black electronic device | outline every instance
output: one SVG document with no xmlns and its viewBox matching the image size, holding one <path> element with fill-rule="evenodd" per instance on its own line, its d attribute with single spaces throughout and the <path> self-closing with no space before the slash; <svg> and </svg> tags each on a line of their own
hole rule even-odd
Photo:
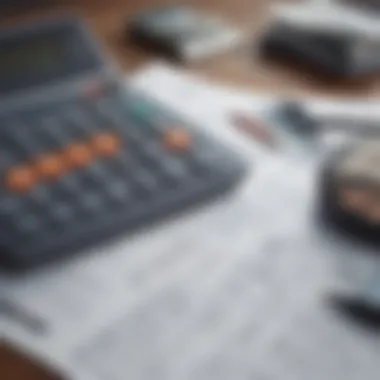
<svg viewBox="0 0 380 380">
<path fill-rule="evenodd" d="M 82 22 L 74 17 L 67 17 L 0 32 L 0 250 L 1 265 L 8 268 L 26 268 L 62 257 L 119 233 L 125 232 L 228 190 L 243 176 L 244 166 L 237 155 L 175 113 L 125 87 L 121 76 L 103 56 L 96 43 Z"/>
<path fill-rule="evenodd" d="M 270 27 L 260 42 L 260 50 L 263 55 L 276 59 L 302 63 L 307 65 L 315 71 L 336 78 L 345 78 L 358 77 L 370 74 L 380 70 L 380 54 L 379 43 L 368 39 L 359 35 L 355 32 L 339 31 L 334 32 L 318 30 L 314 31 L 310 28 L 306 30 L 286 24 L 278 23 Z"/>
<path fill-rule="evenodd" d="M 337 3 L 339 3 L 344 6 L 352 7 L 356 10 L 358 11 L 362 11 L 368 13 L 376 13 L 380 12 L 380 1 L 378 0 L 336 0 Z"/>
</svg>

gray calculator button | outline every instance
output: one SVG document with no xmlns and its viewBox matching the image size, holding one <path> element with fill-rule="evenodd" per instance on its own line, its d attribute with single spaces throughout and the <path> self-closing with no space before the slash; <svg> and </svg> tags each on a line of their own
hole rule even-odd
<svg viewBox="0 0 380 380">
<path fill-rule="evenodd" d="M 14 160 L 11 153 L 5 151 L 5 149 L 1 151 L 0 152 L 0 170 L 5 170 L 10 167 L 11 167 L 14 161 Z"/>
<path fill-rule="evenodd" d="M 50 199 L 48 190 L 46 188 L 42 187 L 38 187 L 33 191 L 32 195 L 31 193 L 33 199 L 39 203 L 44 203 L 46 202 Z"/>
<path fill-rule="evenodd" d="M 83 205 L 86 210 L 91 211 L 97 211 L 102 208 L 103 204 L 103 200 L 101 196 L 97 194 L 93 193 L 87 193 L 83 196 L 82 201 Z"/>
<path fill-rule="evenodd" d="M 36 231 L 40 228 L 40 223 L 38 217 L 32 214 L 25 214 L 21 216 L 20 216 L 17 222 L 17 226 L 19 230 L 23 233 L 32 233 Z"/>
<path fill-rule="evenodd" d="M 220 158 L 216 151 L 215 150 L 204 147 L 204 148 L 198 150 L 196 156 L 196 160 L 200 163 L 204 163 L 208 164 L 215 163 Z"/>
<path fill-rule="evenodd" d="M 158 144 L 157 141 L 149 141 L 151 142 L 147 142 L 145 146 L 145 152 L 150 158 L 155 159 L 160 159 L 163 154 L 161 144 Z"/>
<path fill-rule="evenodd" d="M 33 155 L 39 152 L 39 145 L 30 134 L 25 129 L 22 125 L 17 124 L 12 131 L 13 135 L 12 136 L 12 143 L 16 145 L 19 150 L 22 154 L 26 153 L 27 154 Z"/>
<path fill-rule="evenodd" d="M 40 124 L 43 130 L 44 135 L 55 148 L 66 144 L 70 142 L 71 140 L 65 129 L 65 126 L 62 126 L 62 120 L 56 117 L 52 116 L 41 120 Z"/>
<path fill-rule="evenodd" d="M 130 127 L 129 126 L 128 131 L 126 134 L 126 138 L 131 142 L 139 145 L 143 143 L 145 138 L 145 136 L 139 131 L 136 128 Z"/>
<path fill-rule="evenodd" d="M 78 131 L 84 133 L 93 132 L 95 124 L 91 123 L 91 122 L 86 115 L 81 109 L 76 108 L 72 108 L 65 115 L 69 121 L 73 123 Z"/>
<path fill-rule="evenodd" d="M 79 186 L 80 188 L 79 182 L 75 177 L 74 175 L 66 175 L 66 176 L 62 178 L 61 183 L 63 189 L 70 192 L 74 192 L 78 191 Z"/>
<path fill-rule="evenodd" d="M 55 221 L 59 223 L 64 223 L 68 221 L 74 217 L 74 212 L 73 208 L 68 205 L 63 203 L 60 203 L 55 205 L 53 210 L 52 211 L 52 216 L 54 220 Z"/>
<path fill-rule="evenodd" d="M 128 184 L 126 184 L 122 182 L 114 182 L 109 185 L 108 191 L 111 198 L 114 200 L 118 202 L 124 202 L 129 199 L 130 193 L 129 189 L 127 185 Z"/>
<path fill-rule="evenodd" d="M 180 180 L 181 179 L 187 176 L 187 172 L 186 168 L 184 164 L 178 160 L 170 158 L 166 158 L 163 162 L 163 168 L 164 172 L 172 178 Z"/>
<path fill-rule="evenodd" d="M 128 128 L 127 136 L 129 140 L 131 140 L 136 143 L 140 141 L 141 139 L 141 133 L 136 129 L 138 128 L 129 127 L 131 128 Z"/>
<path fill-rule="evenodd" d="M 96 107 L 97 111 L 103 119 L 111 121 L 109 123 L 117 126 L 121 126 L 124 125 L 126 121 L 125 120 L 120 113 L 118 108 L 115 108 L 112 101 L 111 100 L 106 98 L 103 98 L 98 101 L 97 100 Z"/>
<path fill-rule="evenodd" d="M 150 173 L 147 171 L 143 170 L 139 170 L 136 174 L 135 179 L 137 183 L 141 186 L 143 190 L 148 191 L 150 192 L 155 190 L 157 186 L 157 182 L 155 177 Z"/>
<path fill-rule="evenodd" d="M 2 215 L 11 214 L 12 214 L 18 209 L 19 205 L 17 200 L 13 198 L 7 197 L 6 197 L 0 201 L 0 212 Z"/>
<path fill-rule="evenodd" d="M 122 173 L 125 169 L 126 172 L 128 168 L 132 166 L 132 160 L 130 156 L 125 152 L 123 152 L 113 159 L 114 160 L 118 169 L 121 169 Z"/>
<path fill-rule="evenodd" d="M 114 161 L 118 163 L 125 163 L 129 162 L 129 154 L 125 151 L 120 151 L 119 154 L 114 157 Z"/>
<path fill-rule="evenodd" d="M 106 167 L 101 163 L 93 163 L 89 168 L 89 174 L 95 177 L 96 179 L 101 181 L 107 179 L 108 177 L 108 172 Z"/>
</svg>

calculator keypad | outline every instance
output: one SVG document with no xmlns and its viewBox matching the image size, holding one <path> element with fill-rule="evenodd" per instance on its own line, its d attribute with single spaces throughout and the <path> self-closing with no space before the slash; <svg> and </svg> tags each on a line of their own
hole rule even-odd
<svg viewBox="0 0 380 380">
<path fill-rule="evenodd" d="M 21 117 L 0 117 L 1 130 L 0 155 L 5 159 L 0 169 L 4 184 L 0 189 L 0 225 L 7 230 L 7 238 L 0 243 L 5 249 L 5 262 L 16 267 L 33 265 L 88 245 L 122 230 L 128 230 L 200 200 L 226 190 L 240 178 L 243 172 L 243 166 L 236 156 L 209 138 L 148 101 L 134 98 L 122 99 L 116 94 L 108 94 L 102 98 L 80 104 L 76 103 L 47 112 L 39 112 Z"/>
</svg>

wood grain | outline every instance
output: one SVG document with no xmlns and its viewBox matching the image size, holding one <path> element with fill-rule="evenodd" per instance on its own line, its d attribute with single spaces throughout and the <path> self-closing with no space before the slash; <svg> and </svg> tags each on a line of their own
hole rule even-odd
<svg viewBox="0 0 380 380">
<path fill-rule="evenodd" d="M 72 380 L 70 379 L 61 379 L 55 374 L 50 371 L 41 364 L 40 364 L 28 357 L 12 346 L 3 344 L 0 343 L 0 378 L 3 380 Z"/>
<path fill-rule="evenodd" d="M 188 66 L 188 70 L 216 82 L 224 83 L 237 88 L 293 95 L 300 94 L 357 97 L 368 97 L 380 94 L 380 75 L 362 80 L 343 83 L 316 76 L 294 65 L 280 65 L 260 59 L 255 52 L 255 46 L 260 35 L 261 28 L 268 20 L 270 0 L 207 0 L 194 0 L 193 4 L 208 11 L 211 11 L 226 17 L 232 22 L 247 32 L 248 39 L 244 45 L 232 52 L 205 62 Z M 132 73 L 144 64 L 156 57 L 129 44 L 126 37 L 125 30 L 129 17 L 137 10 L 169 2 L 160 0 L 44 0 L 39 7 L 11 10 L 0 15 L 0 25 L 5 26 L 24 23 L 30 20 L 72 11 L 76 12 L 87 21 L 109 54 L 114 57 L 125 72 Z M 58 380 L 58 378 L 48 373 L 35 363 L 21 355 L 13 348 L 3 345 L 0 349 L 0 379 L 5 380 Z"/>
</svg>

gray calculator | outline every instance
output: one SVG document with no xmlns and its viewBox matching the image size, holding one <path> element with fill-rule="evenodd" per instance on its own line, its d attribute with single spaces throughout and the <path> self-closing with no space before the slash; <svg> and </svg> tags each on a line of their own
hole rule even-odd
<svg viewBox="0 0 380 380">
<path fill-rule="evenodd" d="M 29 268 L 62 257 L 108 238 L 146 224 L 229 190 L 243 175 L 245 166 L 237 155 L 206 134 L 152 100 L 141 95 L 124 86 L 120 75 L 105 58 L 82 21 L 73 16 L 52 20 L 0 32 L 0 259 L 2 268 Z"/>
</svg>

